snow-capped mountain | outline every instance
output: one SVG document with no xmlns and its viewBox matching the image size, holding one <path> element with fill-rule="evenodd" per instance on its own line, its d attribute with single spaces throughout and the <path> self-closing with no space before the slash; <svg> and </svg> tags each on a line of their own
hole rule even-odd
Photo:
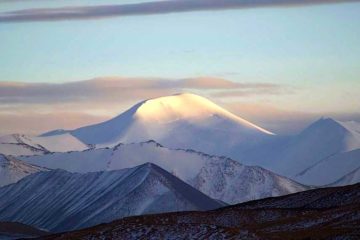
<svg viewBox="0 0 360 240">
<path fill-rule="evenodd" d="M 67 132 L 66 134 L 56 135 L 44 137 L 40 137 L 17 134 L 8 135 L 0 137 L 0 153 L 7 155 L 19 156 L 24 155 L 40 155 L 51 152 L 59 152 L 74 151 L 78 150 L 79 151 L 83 150 L 88 149 L 88 146 Z"/>
<path fill-rule="evenodd" d="M 39 156 L 22 157 L 24 161 L 49 168 L 58 168 L 67 170 L 73 172 L 85 172 L 111 170 L 133 167 L 147 162 L 151 162 L 158 165 L 209 196 L 223 201 L 229 203 L 236 203 L 265 197 L 269 197 L 292 193 L 304 190 L 308 188 L 287 178 L 275 174 L 262 168 L 243 165 L 236 161 L 229 158 L 210 155 L 191 150 L 171 149 L 162 146 L 154 141 L 149 141 L 144 143 L 122 144 L 118 145 L 113 148 L 96 149 L 92 149 L 80 152 L 56 153 Z"/>
<path fill-rule="evenodd" d="M 83 174 L 77 173 L 70 173 L 63 170 L 56 170 L 37 173 L 29 176 L 16 183 L 0 188 L 0 221 L 8 221 L 19 222 L 52 231 L 60 231 L 77 229 L 109 221 L 127 216 L 151 213 L 194 210 L 211 210 L 225 205 L 210 198 L 154 164 L 147 163 L 134 168 L 113 171 L 97 172 Z"/>
<path fill-rule="evenodd" d="M 42 171 L 46 171 L 47 169 L 33 165 L 17 159 L 11 156 L 7 156 L 2 154 L 0 154 L 0 187 L 13 183 L 17 182 L 19 180 L 31 174 L 36 173 Z"/>
<path fill-rule="evenodd" d="M 289 177 L 305 184 L 321 185 L 330 184 L 346 174 L 352 171 L 360 166 L 359 156 L 360 142 L 360 124 L 356 122 L 343 122 L 327 118 L 322 118 L 309 126 L 299 134 L 292 137 L 275 139 L 263 145 L 253 149 L 253 152 L 248 152 L 247 158 L 242 159 L 247 163 L 257 164 L 275 172 Z"/>
<path fill-rule="evenodd" d="M 100 146 L 113 146 L 119 143 L 129 143 L 146 141 L 152 139 L 168 147 L 175 148 L 189 148 L 212 154 L 225 155 L 235 149 L 244 149 L 274 134 L 231 113 L 205 98 L 194 94 L 185 93 L 175 95 L 157 98 L 144 101 L 137 104 L 118 116 L 106 122 L 80 128 L 69 132 L 83 142 Z M 58 130 L 52 133 L 45 133 L 46 136 L 53 134 L 57 134 Z M 59 132 L 63 134 L 64 130 Z"/>
</svg>

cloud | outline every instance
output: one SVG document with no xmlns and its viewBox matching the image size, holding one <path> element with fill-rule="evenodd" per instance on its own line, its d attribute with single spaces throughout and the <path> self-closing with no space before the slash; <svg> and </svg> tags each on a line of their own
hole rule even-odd
<svg viewBox="0 0 360 240">
<path fill-rule="evenodd" d="M 165 14 L 195 11 L 215 11 L 233 9 L 265 7 L 282 7 L 297 6 L 319 4 L 339 3 L 350 2 L 359 2 L 359 0 L 250 0 L 171 0 L 166 0 L 164 1 L 142 2 L 143 3 L 112 5 L 86 6 L 65 7 L 57 8 L 45 8 L 18 10 L 0 14 L 0 23 L 13 22 L 47 21 L 72 20 L 95 19 L 113 17 L 144 15 Z"/>
<path fill-rule="evenodd" d="M 41 113 L 29 111 L 24 110 L 18 113 L 0 113 L 0 136 L 8 134 L 19 133 L 33 134 L 37 134 L 48 131 L 56 129 L 74 129 L 82 126 L 96 123 L 104 121 L 108 119 L 108 116 L 98 116 L 85 113 L 81 112 L 61 112 Z"/>
<path fill-rule="evenodd" d="M 206 89 L 261 89 L 278 88 L 282 87 L 280 85 L 268 83 L 243 83 L 235 82 L 220 78 L 208 77 L 200 77 L 196 78 L 192 78 L 182 79 L 177 81 L 180 87 L 185 88 Z"/>
<path fill-rule="evenodd" d="M 265 83 L 240 83 L 227 80 L 226 79 L 205 77 L 199 78 L 190 78 L 173 80 L 149 78 L 135 78 L 107 77 L 89 80 L 58 84 L 40 83 L 10 83 L 4 82 L 0 83 L 0 105 L 25 104 L 31 104 L 85 102 L 123 102 L 136 100 L 140 100 L 187 91 L 210 91 L 208 95 L 217 97 L 225 96 L 228 90 L 230 96 L 234 90 L 246 92 L 251 92 L 252 95 L 266 95 L 281 94 L 285 86 Z"/>
<path fill-rule="evenodd" d="M 248 97 L 262 95 L 279 95 L 292 94 L 295 92 L 293 88 L 281 86 L 279 85 L 273 85 L 269 84 L 268 86 L 259 86 L 255 87 L 241 88 L 236 90 L 224 91 L 217 91 L 211 94 L 211 96 L 219 98 L 231 98 Z"/>
</svg>

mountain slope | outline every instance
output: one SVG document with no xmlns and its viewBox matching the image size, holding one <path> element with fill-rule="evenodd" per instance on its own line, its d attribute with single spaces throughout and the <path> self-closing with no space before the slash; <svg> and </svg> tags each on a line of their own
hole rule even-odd
<svg viewBox="0 0 360 240">
<path fill-rule="evenodd" d="M 56 153 L 39 156 L 24 157 L 23 160 L 33 164 L 55 169 L 58 168 L 74 172 L 85 172 L 111 170 L 133 167 L 147 162 L 151 162 L 158 165 L 209 196 L 223 201 L 229 203 L 236 203 L 266 197 L 282 195 L 305 190 L 307 187 L 259 167 L 245 166 L 236 161 L 229 158 L 210 155 L 190 150 L 175 150 L 164 147 L 153 141 L 143 142 L 145 143 L 123 144 L 118 145 L 113 148 L 95 149 L 80 152 L 60 153 Z"/>
<path fill-rule="evenodd" d="M 257 166 L 246 166 L 227 158 L 219 160 L 211 158 L 205 162 L 205 164 L 201 169 L 194 179 L 190 181 L 191 185 L 202 192 L 216 199 L 219 199 L 232 204 L 269 197 L 274 197 L 302 191 L 309 189 L 309 188 L 284 177 L 278 175 L 272 172 Z"/>
<path fill-rule="evenodd" d="M 168 147 L 175 148 L 190 148 L 213 154 L 214 153 L 222 155 L 227 153 L 234 148 L 246 148 L 260 141 L 264 138 L 272 136 L 272 133 L 249 122 L 231 113 L 202 97 L 193 94 L 185 93 L 175 95 L 157 98 L 144 101 L 137 104 L 125 112 L 110 120 L 102 123 L 80 128 L 69 132 L 82 141 L 88 144 L 95 144 L 99 146 L 113 146 L 119 143 L 141 142 L 153 139 L 162 144 Z"/>
<path fill-rule="evenodd" d="M 0 137 L 0 153 L 8 155 L 18 156 L 23 155 L 38 155 L 45 154 L 51 152 L 60 152 L 73 151 L 77 150 L 79 151 L 83 150 L 88 149 L 88 146 L 69 134 L 67 133 L 65 134 L 43 137 L 39 137 L 16 134 L 8 135 Z"/>
<path fill-rule="evenodd" d="M 328 185 L 331 186 L 343 186 L 358 183 L 360 182 L 360 167 L 345 175 L 336 181 Z"/>
<path fill-rule="evenodd" d="M 346 162 L 351 162 L 352 160 L 346 161 L 345 155 L 356 149 L 360 149 L 360 124 L 355 122 L 342 122 L 334 120 L 330 118 L 322 118 L 311 125 L 296 136 L 285 138 L 268 142 L 269 147 L 265 145 L 261 145 L 252 152 L 247 152 L 247 158 L 244 159 L 246 163 L 250 163 L 257 164 L 275 172 L 295 179 L 305 184 L 316 184 L 314 185 L 328 184 L 354 169 L 350 167 L 348 172 L 344 172 L 336 167 L 331 167 L 326 166 L 328 161 L 338 161 L 338 165 L 342 165 L 342 159 Z M 318 170 L 312 177 L 304 173 L 315 166 L 319 166 Z M 322 175 L 326 174 L 328 178 L 335 178 L 325 182 L 318 174 Z M 324 168 L 320 166 L 324 166 L 326 170 Z"/>
<path fill-rule="evenodd" d="M 359 168 L 360 166 L 360 149 L 352 150 L 353 151 L 339 153 L 324 159 L 300 173 L 295 176 L 295 179 L 306 184 L 323 185 L 327 185 L 332 183 L 336 181 L 340 178 Z M 349 183 L 355 183 L 354 181 Z"/>
<path fill-rule="evenodd" d="M 1 205 L 0 216 L 0 221 L 16 221 L 52 231 L 60 231 L 76 229 L 109 221 L 126 216 L 160 212 L 195 210 L 207 210 L 220 207 L 222 204 L 210 198 L 153 164 L 148 163 L 134 168 L 114 171 L 87 173 L 86 174 L 70 173 L 63 170 L 56 170 L 34 174 L 23 179 L 17 183 L 0 188 L 0 201 Z"/>
<path fill-rule="evenodd" d="M 28 175 L 42 171 L 46 171 L 47 169 L 33 165 L 30 164 L 20 160 L 16 159 L 13 157 L 0 154 L 0 187 L 3 186 L 16 182 L 24 177 L 28 176 Z"/>
<path fill-rule="evenodd" d="M 359 225 L 360 217 L 360 184 L 343 187 L 316 189 L 281 197 L 265 199 L 226 207 L 211 211 L 203 212 L 182 212 L 130 217 L 118 220 L 108 224 L 100 225 L 87 229 L 45 237 L 40 239 L 170 239 L 300 239 L 360 239 Z"/>
</svg>

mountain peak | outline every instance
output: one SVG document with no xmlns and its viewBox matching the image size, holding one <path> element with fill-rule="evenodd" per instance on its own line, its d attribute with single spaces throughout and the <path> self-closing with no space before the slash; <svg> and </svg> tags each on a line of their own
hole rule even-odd
<svg viewBox="0 0 360 240">
<path fill-rule="evenodd" d="M 335 130 L 345 132 L 351 132 L 351 133 L 356 135 L 360 134 L 360 123 L 355 121 L 342 121 L 338 120 L 328 117 L 321 117 L 321 118 L 313 123 L 307 128 L 302 132 L 308 132 L 309 130 L 312 132 L 315 130 L 321 130 L 326 132 L 329 131 L 333 131 Z"/>
<path fill-rule="evenodd" d="M 340 123 L 340 122 L 332 118 L 328 117 L 321 117 L 321 118 L 311 124 L 302 132 L 305 132 L 309 130 L 309 128 L 312 132 L 315 129 L 330 129 L 339 128 L 343 128 L 343 127 Z"/>
<path fill-rule="evenodd" d="M 140 102 L 116 117 L 105 122 L 76 129 L 69 132 L 83 142 L 89 144 L 95 144 L 99 146 L 114 146 L 121 143 L 143 142 L 152 139 L 164 146 L 175 148 L 190 148 L 212 154 L 214 153 L 224 155 L 233 147 L 238 150 L 240 145 L 245 148 L 262 140 L 269 137 L 272 133 L 248 121 L 239 117 L 216 104 L 206 98 L 190 93 L 182 93 L 178 94 L 151 99 Z M 220 147 L 218 142 L 224 143 Z"/>
<path fill-rule="evenodd" d="M 273 135 L 273 133 L 243 119 L 228 111 L 204 97 L 190 93 L 180 93 L 172 95 L 147 100 L 138 105 L 134 115 L 138 118 L 147 121 L 155 121 L 161 123 L 167 123 L 185 119 L 190 120 L 202 120 L 208 117 L 212 117 L 214 116 L 228 119 L 239 124 L 241 124 L 247 127 L 255 129 L 263 133 Z"/>
<path fill-rule="evenodd" d="M 199 118 L 204 117 L 219 111 L 219 107 L 214 104 L 206 99 L 197 95 L 188 93 L 181 93 L 183 94 L 178 94 L 162 97 L 147 100 L 142 103 L 137 109 L 135 115 L 141 119 L 154 120 L 160 122 L 166 122 L 173 121 L 184 118 Z"/>
</svg>

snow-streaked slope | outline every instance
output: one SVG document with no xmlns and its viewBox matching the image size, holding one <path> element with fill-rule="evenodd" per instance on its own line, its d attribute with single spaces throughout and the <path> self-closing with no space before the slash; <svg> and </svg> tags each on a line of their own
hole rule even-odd
<svg viewBox="0 0 360 240">
<path fill-rule="evenodd" d="M 276 140 L 269 143 L 271 147 L 264 145 L 254 149 L 252 153 L 247 154 L 248 157 L 244 159 L 246 163 L 250 163 L 257 164 L 278 173 L 292 178 L 301 174 L 307 169 L 333 156 L 346 152 L 360 148 L 360 142 L 359 123 L 351 122 L 342 122 L 334 120 L 330 118 L 322 118 L 312 124 L 298 135 L 276 142 Z M 304 183 L 311 183 L 316 184 L 316 182 L 309 182 L 304 176 Z M 335 169 L 326 172 L 323 174 L 332 174 Z M 297 181 L 301 179 L 296 177 Z"/>
<path fill-rule="evenodd" d="M 39 155 L 51 152 L 81 151 L 89 148 L 88 146 L 67 132 L 66 134 L 57 135 L 42 137 L 24 135 L 20 134 L 16 134 L 8 135 L 0 137 L 0 153 L 8 155 L 18 156 L 25 155 Z"/>
<path fill-rule="evenodd" d="M 36 144 L 29 144 L 30 141 L 31 143 L 31 138 L 28 137 L 24 135 L 16 134 L 11 134 L 13 135 L 8 135 L 0 137 L 0 153 L 8 155 L 18 156 L 25 155 L 40 155 L 45 153 L 49 151 L 43 147 Z"/>
<path fill-rule="evenodd" d="M 349 185 L 357 183 L 360 183 L 360 167 L 347 174 L 331 184 L 329 185 L 332 186 L 342 186 Z"/>
<path fill-rule="evenodd" d="M 228 203 L 237 203 L 258 198 L 275 196 L 297 192 L 308 189 L 304 186 L 259 167 L 245 166 L 236 161 L 229 158 L 210 155 L 190 150 L 171 149 L 164 147 L 153 141 L 149 141 L 143 143 L 125 144 L 121 144 L 113 148 L 95 149 L 80 152 L 60 153 L 56 153 L 39 156 L 24 157 L 22 159 L 30 163 L 51 168 L 59 168 L 74 172 L 84 172 L 108 170 L 113 170 L 137 166 L 146 162 L 151 162 L 158 165 L 213 198 L 219 199 Z"/>
<path fill-rule="evenodd" d="M 149 213 L 194 210 L 207 210 L 217 208 L 224 205 L 208 197 L 154 164 L 147 163 L 134 168 L 114 171 L 96 172 L 83 174 L 67 172 L 63 170 L 56 170 L 34 174 L 23 179 L 17 183 L 0 188 L 0 221 L 15 221 L 53 231 L 60 231 L 77 229 L 109 221 L 127 216 Z"/>
<path fill-rule="evenodd" d="M 341 121 L 337 121 L 338 123 L 348 130 L 347 138 L 345 140 L 345 150 L 348 151 L 354 150 L 360 148 L 360 123 L 356 121 L 345 121 L 347 122 Z"/>
<path fill-rule="evenodd" d="M 295 179 L 306 184 L 319 185 L 327 185 L 332 183 L 351 172 L 360 167 L 360 149 L 336 154 L 321 161 L 305 170 L 297 175 L 296 175 Z"/>
<path fill-rule="evenodd" d="M 42 171 L 46 171 L 47 169 L 33 165 L 17 159 L 11 156 L 6 156 L 2 154 L 0 154 L 0 187 L 13 183 L 14 183 L 23 178 L 31 174 L 36 173 Z"/>
<path fill-rule="evenodd" d="M 215 199 L 220 199 L 231 204 L 269 197 L 274 197 L 302 191 L 309 189 L 309 188 L 284 177 L 278 175 L 261 167 L 251 166 L 246 166 L 227 158 L 220 161 L 210 158 L 191 182 L 192 186 Z"/>
<path fill-rule="evenodd" d="M 185 93 L 147 100 L 139 103 L 120 115 L 106 122 L 94 125 L 83 127 L 69 132 L 87 144 L 95 144 L 99 146 L 113 146 L 119 143 L 141 142 L 153 139 L 162 144 L 168 147 L 175 148 L 190 148 L 213 154 L 226 154 L 232 151 L 233 148 L 246 148 L 272 135 L 272 133 L 233 114 L 215 104 L 207 99 L 194 94 Z"/>
</svg>

